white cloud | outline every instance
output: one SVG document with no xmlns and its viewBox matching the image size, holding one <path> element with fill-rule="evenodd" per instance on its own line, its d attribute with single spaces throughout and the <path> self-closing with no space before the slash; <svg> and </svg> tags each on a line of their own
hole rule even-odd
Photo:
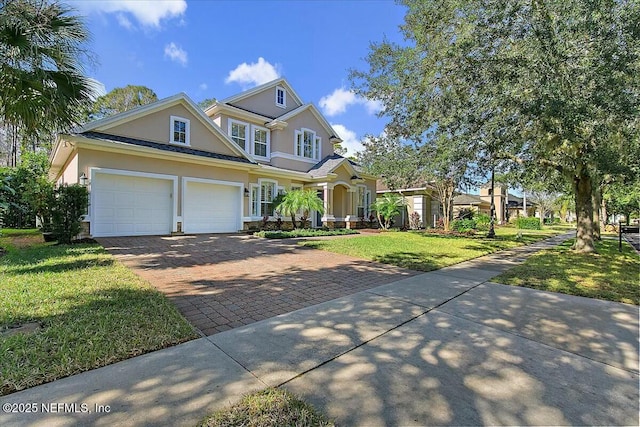
<svg viewBox="0 0 640 427">
<path fill-rule="evenodd" d="M 344 113 L 349 106 L 358 104 L 363 105 L 369 114 L 375 114 L 383 109 L 380 101 L 374 100 L 368 100 L 358 96 L 351 91 L 344 88 L 337 88 L 329 95 L 325 96 L 320 99 L 319 104 L 323 111 L 329 117 Z"/>
<path fill-rule="evenodd" d="M 164 53 L 165 58 L 169 58 L 171 61 L 176 62 L 182 65 L 182 66 L 186 66 L 188 61 L 188 56 L 187 52 L 173 42 L 165 46 Z"/>
<path fill-rule="evenodd" d="M 225 80 L 225 83 L 238 83 L 244 88 L 255 86 L 274 80 L 280 77 L 279 68 L 278 64 L 274 65 L 271 64 L 260 56 L 257 63 L 247 64 L 246 62 L 239 65 L 231 71 Z"/>
<path fill-rule="evenodd" d="M 364 149 L 364 148 L 360 140 L 354 131 L 350 130 L 341 124 L 331 124 L 332 127 L 343 141 L 341 144 L 342 147 L 347 149 L 346 157 L 355 155 L 355 153 Z"/>
<path fill-rule="evenodd" d="M 357 102 L 355 94 L 351 91 L 346 90 L 343 88 L 339 88 L 329 95 L 325 96 L 320 99 L 319 104 L 323 111 L 328 116 L 334 116 L 345 112 L 347 107 Z"/>
<path fill-rule="evenodd" d="M 383 109 L 383 105 L 381 101 L 377 100 L 369 100 L 361 98 L 361 101 L 369 114 L 372 115 L 379 113 Z"/>
<path fill-rule="evenodd" d="M 115 16 L 117 20 L 120 25 L 128 30 L 129 30 L 133 29 L 133 25 L 129 19 L 128 19 L 124 14 L 120 13 Z"/>
<path fill-rule="evenodd" d="M 203 91 L 208 89 L 208 85 L 206 83 L 202 83 L 199 85 L 199 89 Z"/>
<path fill-rule="evenodd" d="M 130 30 L 132 23 L 124 14 L 131 14 L 139 24 L 145 27 L 160 27 L 161 21 L 169 19 L 183 16 L 187 8 L 186 0 L 167 0 L 163 1 L 149 0 L 108 0 L 106 1 L 81 1 L 73 2 L 73 5 L 79 8 L 90 12 L 119 13 L 117 17 L 119 24 Z"/>
</svg>

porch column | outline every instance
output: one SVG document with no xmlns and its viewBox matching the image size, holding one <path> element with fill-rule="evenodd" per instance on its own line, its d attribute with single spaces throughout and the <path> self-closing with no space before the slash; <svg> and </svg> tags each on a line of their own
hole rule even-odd
<svg viewBox="0 0 640 427">
<path fill-rule="evenodd" d="M 357 216 L 357 212 L 355 212 L 357 204 L 356 197 L 357 199 L 357 189 L 353 188 L 350 188 L 346 191 L 348 192 L 347 201 L 347 210 L 345 218 L 346 228 L 353 228 L 357 227 L 357 224 L 359 220 Z"/>
<path fill-rule="evenodd" d="M 325 225 L 330 228 L 334 228 L 333 227 L 335 220 L 333 209 L 333 185 L 327 184 L 323 185 L 324 193 L 324 209 L 325 211 L 322 220 Z"/>
</svg>

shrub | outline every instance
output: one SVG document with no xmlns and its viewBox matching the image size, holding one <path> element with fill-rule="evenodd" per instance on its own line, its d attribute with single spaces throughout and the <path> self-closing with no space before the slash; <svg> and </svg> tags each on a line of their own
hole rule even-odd
<svg viewBox="0 0 640 427">
<path fill-rule="evenodd" d="M 472 208 L 463 208 L 461 209 L 460 209 L 456 217 L 456 219 L 468 219 L 470 220 L 474 218 L 476 211 Z"/>
<path fill-rule="evenodd" d="M 88 193 L 86 188 L 77 184 L 67 186 L 65 185 L 59 187 L 55 192 L 55 201 L 52 212 L 53 237 L 60 243 L 70 243 L 79 234 L 82 229 L 82 216 L 87 214 L 88 200 Z"/>
<path fill-rule="evenodd" d="M 541 223 L 539 218 L 531 217 L 521 217 L 516 219 L 516 227 L 519 229 L 527 229 L 540 230 L 541 228 Z"/>
<path fill-rule="evenodd" d="M 490 227 L 490 223 L 491 219 L 489 215 L 484 213 L 476 216 L 475 220 L 476 224 L 476 229 L 480 231 L 488 231 Z"/>
<path fill-rule="evenodd" d="M 470 232 L 476 230 L 476 221 L 472 219 L 459 219 L 451 221 L 451 229 L 457 232 L 464 233 Z"/>
<path fill-rule="evenodd" d="M 553 218 L 546 218 L 544 219 L 544 223 L 545 225 L 549 225 L 560 224 L 560 219 L 559 217 L 555 217 Z"/>
</svg>

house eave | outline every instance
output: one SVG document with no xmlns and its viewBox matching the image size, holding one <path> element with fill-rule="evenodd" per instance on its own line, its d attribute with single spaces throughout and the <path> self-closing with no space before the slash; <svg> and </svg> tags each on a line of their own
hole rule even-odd
<svg viewBox="0 0 640 427">
<path fill-rule="evenodd" d="M 106 152 L 123 153 L 132 154 L 152 158 L 178 161 L 196 164 L 209 165 L 219 165 L 229 169 L 246 170 L 253 170 L 260 166 L 254 163 L 244 163 L 228 160 L 204 157 L 184 153 L 174 152 L 166 152 L 153 148 L 140 146 L 114 141 L 103 141 L 86 138 L 79 135 L 68 135 L 67 139 L 79 149 L 83 148 Z"/>
</svg>

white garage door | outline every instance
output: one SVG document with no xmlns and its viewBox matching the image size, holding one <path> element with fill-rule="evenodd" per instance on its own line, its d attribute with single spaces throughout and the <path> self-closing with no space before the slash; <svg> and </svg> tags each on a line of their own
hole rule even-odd
<svg viewBox="0 0 640 427">
<path fill-rule="evenodd" d="M 96 173 L 91 183 L 92 199 L 91 214 L 92 218 L 91 227 L 91 234 L 96 237 L 107 236 L 162 235 L 171 233 L 172 225 L 173 202 L 172 198 L 173 184 L 172 180 L 102 173 Z"/>
<path fill-rule="evenodd" d="M 189 181 L 186 185 L 186 189 L 184 197 L 183 218 L 183 228 L 185 233 L 210 233 L 235 232 L 240 229 L 240 206 L 241 198 L 239 187 L 235 186 Z"/>
</svg>

